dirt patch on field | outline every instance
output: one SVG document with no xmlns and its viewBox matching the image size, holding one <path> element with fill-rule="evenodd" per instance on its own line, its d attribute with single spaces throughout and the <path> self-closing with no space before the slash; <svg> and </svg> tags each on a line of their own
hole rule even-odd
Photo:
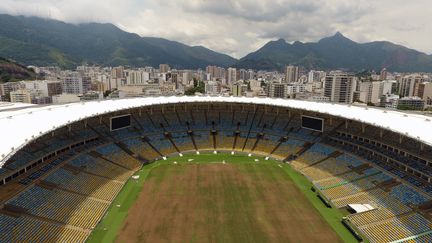
<svg viewBox="0 0 432 243">
<path fill-rule="evenodd" d="M 226 165 L 218 164 L 197 164 L 192 165 L 166 165 L 158 167 L 151 172 L 134 206 L 130 209 L 129 214 L 118 236 L 117 242 L 339 242 L 340 238 L 336 234 L 307 200 L 284 172 L 278 166 L 243 164 Z"/>
</svg>

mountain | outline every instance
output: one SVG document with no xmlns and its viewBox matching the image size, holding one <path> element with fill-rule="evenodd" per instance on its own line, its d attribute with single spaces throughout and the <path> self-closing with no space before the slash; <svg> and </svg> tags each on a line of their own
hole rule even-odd
<svg viewBox="0 0 432 243">
<path fill-rule="evenodd" d="M 3 58 L 0 58 L 0 83 L 17 81 L 20 80 L 31 80 L 36 78 L 37 76 L 35 72 L 33 70 L 21 65 Z"/>
<path fill-rule="evenodd" d="M 432 55 L 428 55 L 424 53 L 385 41 L 379 41 L 367 43 L 358 43 L 349 39 L 338 32 L 333 36 L 324 38 L 315 43 L 309 43 L 295 42 L 291 45 L 282 39 L 275 41 L 271 41 L 255 52 L 251 53 L 239 60 L 236 66 L 242 68 L 247 68 L 271 70 L 281 70 L 286 65 L 290 64 L 303 66 L 309 69 L 341 69 L 353 71 L 368 70 L 379 70 L 386 68 L 391 71 L 408 72 L 432 72 Z"/>
<path fill-rule="evenodd" d="M 41 66 L 52 65 L 59 65 L 65 67 L 71 67 L 84 63 L 106 65 L 127 65 L 136 67 L 149 65 L 155 67 L 162 63 L 166 63 L 175 68 L 202 68 L 208 65 L 228 66 L 234 64 L 237 60 L 227 55 L 218 53 L 201 46 L 188 46 L 178 42 L 159 38 L 141 37 L 136 34 L 126 32 L 111 24 L 92 23 L 75 25 L 53 20 L 34 17 L 14 16 L 2 14 L 0 18 L 0 56 L 15 60 L 26 65 L 37 65 Z"/>
</svg>

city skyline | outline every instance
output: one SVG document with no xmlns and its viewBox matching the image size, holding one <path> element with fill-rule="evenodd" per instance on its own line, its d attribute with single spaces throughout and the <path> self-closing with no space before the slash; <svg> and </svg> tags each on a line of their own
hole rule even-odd
<svg viewBox="0 0 432 243">
<path fill-rule="evenodd" d="M 71 23 L 82 23 L 93 22 L 112 23 L 124 30 L 144 36 L 161 37 L 178 41 L 191 45 L 203 45 L 213 50 L 225 53 L 237 58 L 242 57 L 248 53 L 255 50 L 271 40 L 282 38 L 289 42 L 299 41 L 306 42 L 312 42 L 333 34 L 338 31 L 357 42 L 366 42 L 378 40 L 387 40 L 431 54 L 432 50 L 427 37 L 432 35 L 432 31 L 426 26 L 432 17 L 422 10 L 432 6 L 431 1 L 419 0 L 407 2 L 403 1 L 345 1 L 335 0 L 322 3 L 315 1 L 300 1 L 289 0 L 276 2 L 264 1 L 255 4 L 250 1 L 175 1 L 163 2 L 151 0 L 142 2 L 129 0 L 120 4 L 109 1 L 100 2 L 76 1 L 72 5 L 67 1 L 51 1 L 47 0 L 33 1 L 16 1 L 6 0 L 0 7 L 0 13 L 51 18 Z M 411 21 L 404 21 L 408 17 Z"/>
</svg>

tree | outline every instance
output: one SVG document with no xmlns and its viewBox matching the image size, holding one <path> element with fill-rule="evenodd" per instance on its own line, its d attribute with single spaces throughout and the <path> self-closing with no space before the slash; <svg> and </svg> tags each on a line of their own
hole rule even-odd
<svg viewBox="0 0 432 243">
<path fill-rule="evenodd" d="M 203 81 L 199 81 L 195 79 L 194 80 L 194 87 L 191 88 L 185 91 L 185 95 L 192 96 L 196 94 L 194 93 L 205 93 L 205 85 Z"/>
<path fill-rule="evenodd" d="M 106 90 L 108 91 L 105 91 L 103 95 L 104 97 L 108 97 L 112 92 L 111 90 Z"/>
</svg>

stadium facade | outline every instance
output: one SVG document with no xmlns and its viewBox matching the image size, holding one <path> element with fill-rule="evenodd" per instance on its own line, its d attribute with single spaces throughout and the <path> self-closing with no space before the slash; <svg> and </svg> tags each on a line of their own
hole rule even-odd
<svg viewBox="0 0 432 243">
<path fill-rule="evenodd" d="M 312 182 L 317 193 L 329 207 L 346 208 L 368 208 L 363 212 L 354 212 L 343 219 L 346 225 L 374 242 L 389 241 L 422 240 L 426 242 L 432 239 L 432 229 L 429 212 L 432 208 L 432 125 L 431 118 L 423 115 L 337 104 L 265 98 L 227 97 L 158 97 L 100 101 L 54 106 L 34 106 L 3 109 L 0 113 L 0 193 L 1 197 L 0 228 L 5 230 L 0 236 L 0 241 L 13 241 L 18 236 L 4 233 L 8 230 L 20 231 L 22 237 L 32 237 L 37 241 L 42 239 L 82 241 L 86 239 L 130 176 L 143 165 L 164 157 L 203 151 L 230 152 L 261 155 L 288 163 Z M 39 233 L 31 232 L 34 227 L 54 228 L 49 232 Z"/>
</svg>

